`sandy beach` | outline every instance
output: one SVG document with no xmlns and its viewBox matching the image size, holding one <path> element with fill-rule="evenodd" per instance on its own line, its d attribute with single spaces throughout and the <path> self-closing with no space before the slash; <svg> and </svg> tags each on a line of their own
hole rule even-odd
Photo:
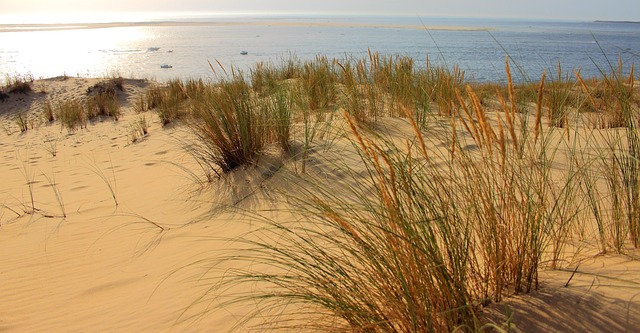
<svg viewBox="0 0 640 333">
<path fill-rule="evenodd" d="M 185 145 L 196 139 L 184 124 L 178 123 L 163 127 L 155 111 L 135 113 L 136 101 L 157 83 L 145 80 L 124 80 L 124 92 L 119 93 L 122 114 L 117 121 L 105 117 L 90 121 L 86 128 L 69 131 L 57 121 L 49 123 L 42 119 L 45 100 L 60 101 L 81 98 L 89 88 L 104 79 L 59 77 L 31 82 L 33 90 L 26 94 L 12 94 L 0 104 L 0 303 L 0 332 L 225 332 L 237 325 L 240 332 L 248 331 L 252 323 L 241 323 L 242 315 L 252 308 L 245 303 L 213 311 L 216 300 L 207 292 L 215 283 L 210 270 L 217 256 L 232 248 L 229 241 L 257 227 L 250 214 L 237 214 L 237 207 L 253 212 L 267 211 L 279 220 L 291 218 L 287 210 L 274 212 L 268 189 L 287 179 L 274 171 L 275 176 L 247 167 L 207 184 L 197 162 L 185 149 Z M 629 250 L 624 255 L 600 254 L 596 243 L 574 240 L 579 252 L 569 248 L 560 269 L 540 268 L 540 290 L 526 294 L 516 295 L 482 309 L 481 313 L 498 325 L 510 322 L 516 332 L 640 332 L 640 262 L 637 251 Z M 381 121 L 381 127 L 401 137 L 412 130 L 406 118 Z M 338 135 L 330 148 L 343 156 L 357 157 L 350 142 Z M 132 130 L 143 116 L 148 125 L 148 134 L 132 140 Z M 71 27 L 46 25 L 0 26 L 0 32 L 4 29 L 63 29 Z M 17 114 L 27 115 L 29 128 L 22 133 L 14 120 Z M 321 166 L 327 153 L 318 148 L 309 158 Z M 165 22 L 160 24 L 247 24 L 239 22 L 213 23 L 181 23 Z M 254 22 L 250 24 L 306 24 L 302 23 Z M 86 28 L 111 27 L 115 25 L 90 24 Z M 386 26 L 382 28 L 425 28 Z"/>
</svg>

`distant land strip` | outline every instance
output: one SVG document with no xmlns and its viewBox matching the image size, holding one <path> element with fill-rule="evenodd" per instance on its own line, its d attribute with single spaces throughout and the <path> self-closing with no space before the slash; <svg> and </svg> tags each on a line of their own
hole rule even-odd
<svg viewBox="0 0 640 333">
<path fill-rule="evenodd" d="M 596 20 L 595 23 L 611 23 L 616 24 L 614 23 L 632 24 L 640 24 L 640 21 L 620 21 L 602 20 Z"/>
<path fill-rule="evenodd" d="M 482 27 L 452 26 L 442 25 L 438 26 L 420 25 L 382 24 L 360 23 L 311 22 L 300 21 L 296 22 L 268 21 L 212 21 L 208 22 L 172 21 L 152 21 L 150 22 L 122 22 L 100 23 L 47 24 L 0 24 L 0 32 L 48 31 L 58 30 L 96 29 L 103 28 L 157 26 L 280 26 L 303 27 L 330 27 L 363 28 L 400 29 L 429 30 L 470 31 L 480 31 L 489 30 L 488 28 Z"/>
</svg>

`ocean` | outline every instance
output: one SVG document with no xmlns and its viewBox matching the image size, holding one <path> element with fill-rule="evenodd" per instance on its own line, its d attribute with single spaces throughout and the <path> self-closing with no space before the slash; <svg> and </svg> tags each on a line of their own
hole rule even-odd
<svg viewBox="0 0 640 333">
<path fill-rule="evenodd" d="M 385 55 L 399 55 L 412 57 L 418 66 L 424 66 L 428 57 L 430 63 L 451 68 L 457 65 L 464 71 L 468 80 L 483 82 L 505 80 L 505 57 L 509 54 L 515 79 L 522 82 L 538 80 L 543 71 L 556 76 L 558 61 L 569 74 L 579 69 L 583 77 L 601 76 L 601 72 L 609 72 L 621 59 L 625 73 L 640 59 L 640 24 L 628 22 L 578 22 L 453 18 L 310 16 L 302 17 L 269 15 L 232 17 L 210 16 L 187 17 L 166 15 L 141 22 L 130 21 L 116 24 L 88 25 L 77 23 L 54 25 L 0 24 L 0 73 L 2 77 L 27 74 L 40 78 L 64 75 L 94 77 L 117 75 L 163 81 L 176 78 L 216 78 L 208 63 L 247 71 L 258 62 L 270 62 L 276 65 L 292 57 L 307 61 L 318 55 L 341 59 L 366 57 L 369 50 Z"/>
</svg>

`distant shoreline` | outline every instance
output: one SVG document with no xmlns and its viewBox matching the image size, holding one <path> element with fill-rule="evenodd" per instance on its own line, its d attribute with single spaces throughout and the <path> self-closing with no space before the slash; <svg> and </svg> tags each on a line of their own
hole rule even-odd
<svg viewBox="0 0 640 333">
<path fill-rule="evenodd" d="M 604 23 L 621 24 L 640 24 L 640 21 L 615 21 L 607 20 L 597 20 L 593 22 L 596 23 Z"/>
<path fill-rule="evenodd" d="M 175 21 L 151 21 L 149 22 L 127 22 L 93 23 L 55 24 L 0 24 L 0 33 L 5 32 L 49 31 L 111 28 L 124 27 L 167 26 L 277 26 L 300 27 L 330 27 L 363 28 L 398 29 L 421 30 L 473 31 L 484 31 L 488 28 L 480 27 L 452 26 L 442 25 L 433 26 L 392 24 L 352 23 L 318 22 L 298 21 L 292 22 L 270 21 L 221 21 L 199 22 L 187 21 L 183 22 Z"/>
</svg>

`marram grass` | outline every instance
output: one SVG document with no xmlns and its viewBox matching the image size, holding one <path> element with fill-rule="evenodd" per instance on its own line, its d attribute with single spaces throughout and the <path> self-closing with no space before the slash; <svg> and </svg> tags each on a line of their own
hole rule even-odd
<svg viewBox="0 0 640 333">
<path fill-rule="evenodd" d="M 538 273 L 542 267 L 556 268 L 565 265 L 564 250 L 587 226 L 585 219 L 596 223 L 596 241 L 602 251 L 637 246 L 638 182 L 637 95 L 633 74 L 626 78 L 617 73 L 595 82 L 569 76 L 558 67 L 557 75 L 543 76 L 540 82 L 517 85 L 512 81 L 507 58 L 507 85 L 499 87 L 465 83 L 463 71 L 419 66 L 402 57 L 383 58 L 372 52 L 366 59 L 317 60 L 309 63 L 290 62 L 283 70 L 262 65 L 251 72 L 250 80 L 234 71 L 231 77 L 203 89 L 198 98 L 188 97 L 190 121 L 198 139 L 195 156 L 220 175 L 234 171 L 239 166 L 254 165 L 268 147 L 278 145 L 296 156 L 295 144 L 303 144 L 305 154 L 317 153 L 307 135 L 297 136 L 295 122 L 303 120 L 302 132 L 308 133 L 312 108 L 335 115 L 334 124 L 342 124 L 341 140 L 348 140 L 355 159 L 338 152 L 323 170 L 317 164 L 302 173 L 282 168 L 286 190 L 280 188 L 286 219 L 268 218 L 275 212 L 244 212 L 254 218 L 253 231 L 232 241 L 238 246 L 216 260 L 219 267 L 227 267 L 209 292 L 223 308 L 237 303 L 251 304 L 253 310 L 237 323 L 240 330 L 269 328 L 306 331 L 373 332 L 422 332 L 477 331 L 486 328 L 479 310 L 514 294 L 529 292 L 539 287 Z M 404 118 L 408 129 L 402 138 L 391 138 L 375 130 L 386 116 Z M 604 141 L 608 150 L 590 148 L 598 131 L 592 120 L 601 117 L 612 120 L 599 123 L 623 128 Z M 605 88 L 616 100 L 593 92 Z M 606 168 L 605 177 L 594 169 Z"/>
</svg>

